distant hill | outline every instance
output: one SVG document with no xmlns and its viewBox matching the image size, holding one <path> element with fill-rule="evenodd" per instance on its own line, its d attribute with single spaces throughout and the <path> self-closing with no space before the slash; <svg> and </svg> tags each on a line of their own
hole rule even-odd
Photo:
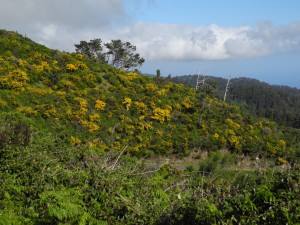
<svg viewBox="0 0 300 225">
<path fill-rule="evenodd" d="M 255 79 L 245 78 L 234 78 L 230 80 L 230 84 L 226 100 L 229 102 L 234 102 L 239 104 L 245 108 L 250 112 L 260 117 L 264 117 L 277 122 L 285 126 L 300 128 L 300 89 L 285 86 L 271 85 Z M 227 79 L 218 77 L 208 76 L 209 80 L 207 82 L 216 82 L 216 89 L 214 93 L 217 98 L 222 99 L 224 94 L 227 81 Z M 182 83 L 190 86 L 195 87 L 198 75 L 186 75 L 184 76 L 173 77 L 172 80 L 177 83 Z"/>
</svg>

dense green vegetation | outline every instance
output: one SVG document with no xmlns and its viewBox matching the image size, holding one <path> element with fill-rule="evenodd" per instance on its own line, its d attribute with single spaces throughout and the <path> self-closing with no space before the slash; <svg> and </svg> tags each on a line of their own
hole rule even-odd
<svg viewBox="0 0 300 225">
<path fill-rule="evenodd" d="M 258 116 L 267 118 L 285 126 L 300 128 L 300 90 L 286 86 L 269 85 L 269 84 L 253 79 L 247 78 L 235 78 L 230 80 L 230 85 L 226 100 L 232 103 L 237 103 L 246 108 L 249 112 Z M 222 99 L 224 94 L 227 80 L 223 78 L 208 76 L 207 84 L 211 83 L 216 89 L 212 88 L 216 97 Z M 189 75 L 187 76 L 180 76 L 172 78 L 172 81 L 185 84 L 195 88 L 198 75 Z"/>
<path fill-rule="evenodd" d="M 71 54 L 52 50 L 40 45 L 14 32 L 0 30 L 0 179 L 2 184 L 0 188 L 0 224 L 269 224 L 294 224 L 300 220 L 299 186 L 299 130 L 281 127 L 269 120 L 254 117 L 239 107 L 220 101 L 209 92 L 170 82 L 160 78 L 151 78 L 132 71 L 128 72 L 78 53 Z M 154 166 L 146 165 L 149 159 L 153 165 L 158 157 L 192 158 L 193 163 L 181 167 L 163 160 Z M 268 166 L 262 167 L 263 161 Z M 242 163 L 248 161 L 247 167 Z"/>
</svg>

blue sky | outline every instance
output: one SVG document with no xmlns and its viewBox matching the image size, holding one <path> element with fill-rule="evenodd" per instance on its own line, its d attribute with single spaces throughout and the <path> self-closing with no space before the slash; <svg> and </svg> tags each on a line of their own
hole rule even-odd
<svg viewBox="0 0 300 225">
<path fill-rule="evenodd" d="M 143 10 L 143 13 L 138 14 L 137 20 L 152 23 L 178 24 L 196 26 L 202 25 L 207 26 L 214 24 L 223 27 L 235 27 L 246 26 L 255 27 L 265 23 L 269 23 L 273 26 L 281 26 L 283 27 L 295 22 L 300 21 L 300 1 L 293 0 L 289 1 L 252 0 L 252 1 L 231 0 L 223 1 L 212 0 L 208 1 L 201 1 L 161 0 L 147 6 L 148 10 Z M 248 57 L 230 60 L 210 60 L 188 61 L 179 62 L 177 61 L 152 63 L 148 65 L 145 65 L 145 69 L 149 70 L 156 65 L 161 68 L 164 73 L 177 75 L 184 74 L 196 74 L 198 70 L 206 73 L 218 76 L 226 77 L 230 75 L 239 77 L 244 76 L 254 78 L 274 84 L 281 84 L 300 87 L 300 67 L 299 62 L 300 58 L 299 43 L 298 41 L 298 51 L 294 52 L 277 52 L 273 54 L 255 57 Z M 300 41 L 300 29 L 298 26 L 298 37 Z"/>
<path fill-rule="evenodd" d="M 278 0 L 253 0 L 249 1 L 241 0 L 185 0 L 187 1 L 179 0 L 159 0 L 153 1 L 144 2 L 142 13 L 138 14 L 137 19 L 142 21 L 149 22 L 187 24 L 195 25 L 204 24 L 208 25 L 213 23 L 224 26 L 229 26 L 252 25 L 256 24 L 257 22 L 266 20 L 278 24 L 286 24 L 290 22 L 299 20 L 300 1 L 294 0 L 288 0 L 284 1 Z M 129 9 L 135 8 L 130 4 L 127 5 Z M 132 3 L 131 0 L 126 1 Z"/>
<path fill-rule="evenodd" d="M 272 84 L 287 85 L 300 88 L 300 66 L 298 62 L 300 58 L 300 0 L 253 0 L 249 1 L 237 0 L 143 0 L 77 0 L 75 5 L 71 0 L 0 0 L 0 28 L 17 31 L 51 48 L 73 52 L 75 44 L 82 40 L 100 38 L 105 42 L 115 39 L 128 41 L 137 46 L 137 50 L 146 60 L 145 64 L 139 69 L 143 72 L 155 74 L 156 69 L 160 69 L 163 75 L 180 75 L 202 73 L 224 77 L 246 77 L 255 78 Z"/>
</svg>

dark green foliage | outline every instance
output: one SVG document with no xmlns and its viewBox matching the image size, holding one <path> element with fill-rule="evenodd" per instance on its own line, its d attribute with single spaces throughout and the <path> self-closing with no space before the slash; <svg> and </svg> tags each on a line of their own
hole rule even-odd
<svg viewBox="0 0 300 225">
<path fill-rule="evenodd" d="M 75 44 L 76 52 L 80 53 L 86 56 L 86 57 L 93 58 L 101 62 L 109 63 L 113 66 L 119 68 L 123 68 L 128 69 L 137 67 L 142 65 L 145 61 L 138 53 L 135 53 L 136 49 L 137 48 L 128 42 L 124 42 L 124 43 L 120 40 L 112 40 L 111 42 L 104 44 L 108 51 L 103 53 L 103 48 L 101 39 L 94 39 L 87 42 L 81 40 L 79 44 Z"/>
<path fill-rule="evenodd" d="M 299 168 L 295 167 L 290 170 L 283 170 L 276 168 L 271 171 L 222 171 L 205 175 L 197 171 L 185 172 L 176 169 L 171 165 L 162 165 L 157 169 L 150 170 L 145 168 L 142 162 L 131 157 L 123 156 L 116 162 L 118 155 L 112 152 L 104 155 L 91 151 L 87 152 L 82 149 L 74 149 L 69 158 L 65 156 L 58 159 L 55 155 L 68 152 L 62 149 L 47 155 L 37 149 L 25 149 L 19 152 L 22 159 L 16 158 L 5 166 L 1 163 L 0 177 L 3 182 L 0 191 L 0 221 L 12 221 L 12 224 L 56 224 L 60 223 L 91 224 L 134 224 L 138 223 L 147 224 L 219 224 L 226 223 L 239 224 L 263 224 L 267 223 L 278 224 L 295 224 L 299 219 Z M 12 170 L 17 164 L 20 171 Z M 220 158 L 220 155 L 212 158 Z"/>
<path fill-rule="evenodd" d="M 201 185 L 194 189 L 194 194 L 185 200 L 183 204 L 172 211 L 170 215 L 164 218 L 157 224 L 248 224 L 297 224 L 299 217 L 299 202 L 295 194 L 299 193 L 299 189 L 288 183 L 285 179 L 281 179 L 283 175 L 290 180 L 295 174 L 299 174 L 299 168 L 294 168 L 294 172 L 288 172 L 270 171 L 266 173 L 259 173 L 252 177 L 253 182 L 250 185 L 239 187 L 240 181 L 250 179 L 249 174 L 238 175 L 232 180 L 224 178 L 217 178 L 222 183 L 216 184 L 216 179 L 208 182 L 202 178 Z M 280 184 L 280 188 L 276 185 Z"/>
<path fill-rule="evenodd" d="M 24 147 L 29 145 L 31 141 L 33 133 L 30 120 L 22 115 L 23 114 L 15 113 L 2 113 L 4 114 L 0 114 L 0 149 L 8 148 L 8 147 L 12 145 L 15 146 L 24 146 Z"/>
<path fill-rule="evenodd" d="M 205 172 L 203 173 L 208 173 L 212 172 L 217 169 L 220 168 L 221 162 L 223 157 L 220 152 L 212 152 L 208 158 L 201 161 L 199 166 L 199 170 Z"/>
<path fill-rule="evenodd" d="M 80 43 L 79 44 L 75 44 L 76 50 L 76 52 L 80 53 L 88 57 L 93 57 L 100 61 L 101 62 L 105 62 L 106 58 L 104 53 L 102 53 L 103 48 L 101 39 L 93 39 L 88 42 L 84 41 L 80 41 Z"/>
<path fill-rule="evenodd" d="M 230 80 L 230 87 L 227 96 L 227 101 L 237 103 L 252 113 L 258 115 L 256 116 L 264 117 L 277 122 L 283 125 L 296 128 L 300 128 L 300 89 L 283 86 L 270 85 L 254 79 L 244 78 L 236 78 Z M 223 99 L 227 80 L 219 77 L 208 77 L 217 83 L 217 88 L 214 94 L 218 99 Z M 183 83 L 192 87 L 196 87 L 197 75 L 189 75 L 187 76 L 179 76 L 171 78 L 173 81 L 179 83 Z M 201 86 L 201 88 L 206 88 L 206 86 Z"/>
<path fill-rule="evenodd" d="M 135 53 L 136 49 L 136 46 L 133 46 L 131 43 L 127 42 L 122 42 L 122 41 L 118 39 L 119 40 L 113 40 L 110 42 L 105 44 L 105 45 L 108 50 L 107 54 L 108 56 L 108 62 L 111 62 L 111 66 L 112 65 L 119 68 L 127 68 L 125 69 L 133 68 L 139 66 L 143 64 L 145 60 L 137 53 Z"/>
</svg>

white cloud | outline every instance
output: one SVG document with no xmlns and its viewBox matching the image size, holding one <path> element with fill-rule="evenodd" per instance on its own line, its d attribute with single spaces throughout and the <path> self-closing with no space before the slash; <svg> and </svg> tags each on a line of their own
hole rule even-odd
<svg viewBox="0 0 300 225">
<path fill-rule="evenodd" d="M 20 25 L 45 24 L 52 24 L 70 27 L 74 29 L 79 29 L 82 27 L 94 28 L 98 26 L 108 26 L 116 21 L 120 22 L 126 15 L 124 9 L 123 0 L 77 0 L 79 1 L 70 0 L 2 0 L 0 11 L 0 21 L 2 21 L 1 25 L 20 26 Z"/>
<path fill-rule="evenodd" d="M 46 41 L 53 39 L 55 39 L 56 38 L 57 28 L 55 25 L 51 24 L 46 26 L 41 26 L 40 29 L 41 33 L 40 34 L 41 39 L 45 40 Z"/>
<path fill-rule="evenodd" d="M 142 6 L 142 4 L 155 5 L 152 0 L 70 0 L 2 0 L 0 11 L 0 28 L 15 30 L 51 48 L 69 51 L 74 51 L 74 44 L 82 40 L 89 40 L 95 38 L 100 38 L 105 42 L 115 39 L 128 41 L 137 46 L 137 50 L 147 61 L 168 60 L 194 61 L 199 60 L 226 60 L 240 58 L 258 57 L 283 52 L 295 51 L 300 53 L 300 21 L 282 26 L 275 26 L 270 23 L 261 23 L 254 27 L 222 27 L 214 24 L 206 26 L 193 26 L 185 25 L 133 22 L 132 12 Z M 128 1 L 135 3 L 131 9 L 126 8 Z"/>
<path fill-rule="evenodd" d="M 193 27 L 184 25 L 156 24 L 150 24 L 140 23 L 119 31 L 120 38 L 128 40 L 137 45 L 139 51 L 149 60 L 184 60 L 188 61 L 197 60 L 223 60 L 240 58 L 259 57 L 267 55 L 275 54 L 279 52 L 300 51 L 300 23 L 294 23 L 283 26 L 274 26 L 270 24 L 259 25 L 255 27 L 222 27 L 215 25 Z"/>
</svg>

